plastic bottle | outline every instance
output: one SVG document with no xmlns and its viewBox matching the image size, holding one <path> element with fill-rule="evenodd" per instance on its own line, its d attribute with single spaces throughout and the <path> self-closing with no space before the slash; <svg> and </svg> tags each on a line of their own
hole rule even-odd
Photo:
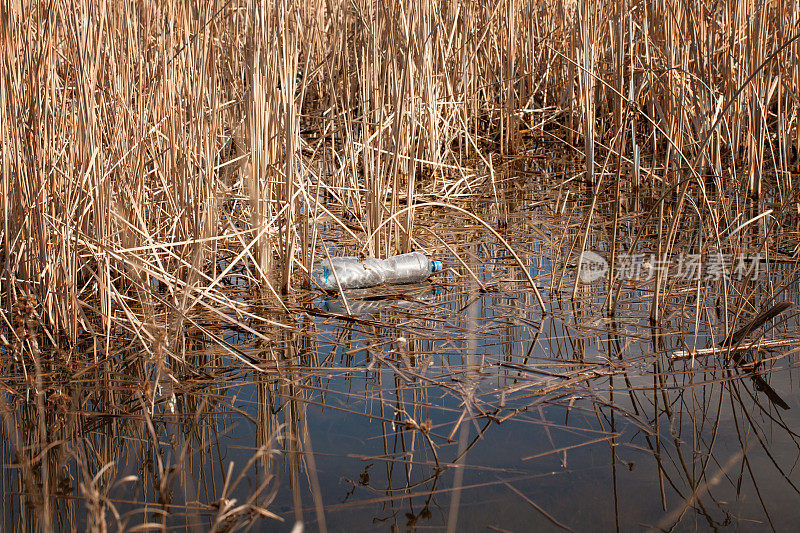
<svg viewBox="0 0 800 533">
<path fill-rule="evenodd" d="M 370 287 L 384 283 L 396 284 L 421 282 L 427 279 L 431 274 L 442 270 L 442 263 L 438 261 L 429 261 L 426 256 L 418 252 L 413 252 L 384 259 L 368 258 L 361 262 L 355 257 L 341 257 L 331 258 L 330 262 L 324 261 L 314 269 L 313 276 L 317 284 L 325 290 L 349 289 Z"/>
</svg>

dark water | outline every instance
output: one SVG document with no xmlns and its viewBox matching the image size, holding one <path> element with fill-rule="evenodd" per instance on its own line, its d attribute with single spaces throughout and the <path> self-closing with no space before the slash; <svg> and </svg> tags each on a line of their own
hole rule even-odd
<svg viewBox="0 0 800 533">
<path fill-rule="evenodd" d="M 80 364 L 47 363 L 39 397 L 9 356 L 3 448 L 4 531 L 37 530 L 47 512 L 56 530 L 85 530 L 104 521 L 112 531 L 150 522 L 152 528 L 207 531 L 216 523 L 219 530 L 290 531 L 300 518 L 308 530 L 355 531 L 392 530 L 513 531 L 608 530 L 788 530 L 800 519 L 800 403 L 794 346 L 745 353 L 744 363 L 760 358 L 759 374 L 790 409 L 776 405 L 746 371 L 721 354 L 673 361 L 675 349 L 713 347 L 729 331 L 775 300 L 798 301 L 793 266 L 779 263 L 753 283 L 672 282 L 659 321 L 651 322 L 652 279 L 625 284 L 613 315 L 608 310 L 608 288 L 603 281 L 574 285 L 577 254 L 550 228 L 550 244 L 527 238 L 526 217 L 519 216 L 514 244 L 543 291 L 548 313 L 543 315 L 526 277 L 491 236 L 473 229 L 456 248 L 486 286 L 485 292 L 445 250 L 439 255 L 452 269 L 424 284 L 350 293 L 348 303 L 316 295 L 288 305 L 290 313 L 254 306 L 249 311 L 274 323 L 241 320 L 246 327 L 213 332 L 236 352 L 189 331 L 186 352 L 197 371 L 186 371 L 116 346 L 95 364 L 96 347 L 87 347 Z M 749 336 L 791 339 L 798 330 L 796 306 Z M 748 309 L 737 318 L 735 293 L 746 285 Z M 722 292 L 730 294 L 727 330 Z M 607 255 L 600 238 L 589 245 Z M 46 462 L 33 451 L 48 449 Z"/>
<path fill-rule="evenodd" d="M 592 324 L 593 313 L 587 311 L 588 333 L 555 316 L 536 321 L 529 293 L 481 295 L 472 303 L 443 295 L 439 306 L 460 312 L 448 323 L 430 327 L 448 334 L 402 332 L 430 367 L 420 373 L 436 382 L 399 379 L 393 369 L 358 375 L 348 372 L 327 382 L 327 403 L 335 408 L 308 407 L 308 415 L 329 527 L 365 530 L 380 526 L 444 528 L 449 523 L 454 494 L 459 493 L 458 531 L 483 530 L 490 526 L 513 531 L 561 529 L 556 523 L 575 529 L 626 530 L 653 527 L 666 529 L 765 528 L 787 529 L 798 516 L 787 504 L 797 497 L 793 468 L 798 458 L 795 377 L 791 356 L 770 365 L 769 382 L 793 409 L 786 411 L 774 407 L 762 393 L 754 393 L 752 382 L 720 369 L 719 360 L 668 363 L 666 349 L 655 352 L 645 324 L 635 316 Z M 464 478 L 456 482 L 456 467 L 438 473 L 426 443 L 412 432 L 398 429 L 399 421 L 412 412 L 417 420 L 430 417 L 440 462 L 453 464 L 458 456 L 461 430 L 469 447 L 460 460 Z M 383 330 L 379 338 L 355 334 L 338 354 L 384 340 L 391 335 Z M 356 351 L 348 361 L 340 355 L 338 361 L 352 368 L 365 368 L 374 360 L 367 351 Z M 589 380 L 561 389 L 566 375 L 585 371 L 598 373 Z M 382 358 L 398 361 L 394 344 L 378 348 Z M 344 332 L 318 322 L 319 331 L 334 337 Z M 369 472 L 369 483 L 358 483 L 357 473 Z M 455 435 L 454 428 L 465 412 L 465 402 L 470 406 Z M 668 337 L 659 341 L 672 347 L 678 340 Z M 616 337 L 607 330 L 615 325 L 621 330 Z M 700 345 L 713 344 L 705 334 Z M 380 420 L 395 420 L 394 426 Z"/>
</svg>

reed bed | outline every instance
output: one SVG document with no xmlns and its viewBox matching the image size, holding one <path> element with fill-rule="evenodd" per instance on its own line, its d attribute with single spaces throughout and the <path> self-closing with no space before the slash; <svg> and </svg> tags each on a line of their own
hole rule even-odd
<svg viewBox="0 0 800 533">
<path fill-rule="evenodd" d="M 572 164 L 553 165 L 552 172 L 581 177 L 604 191 L 648 187 L 655 199 L 671 193 L 681 200 L 672 212 L 657 208 L 666 253 L 683 216 L 711 217 L 716 237 L 746 214 L 768 178 L 777 184 L 770 197 L 782 206 L 773 219 L 791 215 L 797 204 L 791 175 L 797 158 L 797 11 L 791 2 L 694 3 L 681 7 L 662 2 L 428 3 L 232 2 L 176 3 L 13 2 L 3 8 L 2 150 L 3 174 L 3 300 L 7 312 L 22 295 L 35 295 L 43 311 L 41 320 L 57 345 L 74 345 L 82 331 L 107 337 L 119 319 L 141 328 L 155 317 L 175 340 L 194 309 L 222 301 L 214 268 L 219 247 L 234 246 L 242 250 L 236 261 L 254 264 L 258 288 L 279 296 L 309 282 L 307 274 L 321 246 L 316 226 L 330 215 L 367 254 L 382 256 L 418 247 L 413 204 L 428 199 L 456 202 L 477 177 L 493 174 L 495 153 L 521 156 L 546 139 Z"/>
<path fill-rule="evenodd" d="M 669 391 L 692 386 L 693 370 L 673 371 L 667 345 L 691 359 L 712 339 L 725 337 L 786 298 L 797 272 L 775 266 L 798 257 L 798 123 L 800 8 L 793 2 L 543 1 L 299 1 L 121 2 L 18 0 L 0 6 L 0 127 L 3 207 L 0 211 L 0 339 L 10 401 L 25 412 L 3 418 L 9 448 L 19 459 L 21 492 L 35 492 L 36 527 L 52 530 L 51 517 L 75 512 L 50 508 L 59 480 L 79 478 L 93 528 L 101 531 L 111 515 L 121 530 L 142 510 L 119 511 L 110 494 L 128 481 L 109 436 L 84 424 L 88 404 L 121 423 L 114 429 L 148 466 L 146 499 L 160 505 L 153 527 L 167 528 L 175 508 L 220 530 L 251 526 L 258 517 L 271 518 L 279 449 L 292 491 L 294 522 L 308 520 L 301 493 L 308 488 L 316 523 L 326 528 L 306 414 L 330 370 L 317 336 L 321 321 L 346 321 L 334 344 L 347 351 L 371 353 L 365 375 L 377 364 L 396 373 L 394 416 L 379 415 L 384 441 L 423 450 L 435 478 L 449 467 L 464 481 L 458 460 L 472 447 L 466 422 L 501 423 L 545 402 L 570 407 L 579 395 L 598 396 L 588 383 L 624 375 L 626 393 L 636 395 L 626 372 L 645 366 L 654 374 L 649 406 L 655 421 L 678 400 Z M 387 256 L 414 249 L 450 257 L 458 298 L 444 339 L 436 338 L 436 305 L 394 322 L 350 312 L 364 299 L 344 300 L 344 314 L 309 306 L 318 295 L 310 275 L 314 264 L 332 254 Z M 524 314 L 500 298 L 492 304 L 509 314 L 490 327 L 532 327 L 526 334 L 538 340 L 543 316 L 559 316 L 566 330 L 550 330 L 550 382 L 504 382 L 489 402 L 476 384 L 486 361 L 438 362 L 432 378 L 417 363 L 466 335 L 474 342 L 460 348 L 477 352 L 472 303 L 496 291 L 522 294 Z M 258 382 L 257 443 L 240 475 L 221 464 L 222 490 L 208 489 L 203 470 L 217 426 L 200 421 L 239 407 L 227 388 L 245 376 Z M 617 255 L 642 252 L 666 259 L 681 253 L 759 256 L 769 275 L 761 280 L 679 281 L 666 268 L 640 284 L 616 276 Z M 425 379 L 463 401 L 444 433 L 428 422 Z M 591 316 L 600 308 L 612 324 L 633 314 L 651 342 L 647 352 L 627 360 L 625 347 L 640 334 L 608 330 Z M 581 251 L 604 251 L 611 267 L 597 287 L 579 283 Z M 760 365 L 728 354 L 707 383 L 731 388 L 726 372 L 752 377 Z M 587 353 L 586 339 L 599 327 L 605 332 L 609 355 L 602 369 Z M 254 470 L 262 476 L 244 500 L 230 496 Z M 393 334 L 391 354 L 349 343 L 352 335 L 380 345 Z M 685 475 L 693 500 L 678 490 L 691 507 L 706 489 Z M 524 358 L 503 369 L 544 375 Z M 682 336 L 676 347 L 664 332 L 678 321 Z M 169 420 L 176 411 L 186 421 L 182 437 Z M 445 460 L 439 450 L 445 440 L 459 448 Z M 370 409 L 388 406 L 383 396 L 363 401 Z M 516 357 L 517 341 L 503 342 L 509 360 Z M 780 338 L 765 346 L 786 348 L 792 341 Z M 418 295 L 398 301 L 419 305 Z M 170 499 L 179 484 L 180 504 Z"/>
</svg>

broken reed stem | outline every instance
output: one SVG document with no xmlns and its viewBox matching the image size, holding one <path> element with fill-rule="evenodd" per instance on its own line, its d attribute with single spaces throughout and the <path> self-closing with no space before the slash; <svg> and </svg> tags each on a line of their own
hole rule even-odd
<svg viewBox="0 0 800 533">
<path fill-rule="evenodd" d="M 760 340 L 754 343 L 750 343 L 733 346 L 721 346 L 691 350 L 678 350 L 671 353 L 670 358 L 676 360 L 692 359 L 698 357 L 702 357 L 733 352 L 747 351 L 756 349 L 769 349 L 781 347 L 794 346 L 800 344 L 800 339 L 784 339 L 780 340 Z"/>
</svg>

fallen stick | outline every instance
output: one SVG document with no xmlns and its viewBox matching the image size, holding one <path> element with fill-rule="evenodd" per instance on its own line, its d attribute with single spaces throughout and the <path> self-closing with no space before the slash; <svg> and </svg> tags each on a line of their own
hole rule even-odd
<svg viewBox="0 0 800 533">
<path fill-rule="evenodd" d="M 784 339 L 782 340 L 762 341 L 734 346 L 722 346 L 692 350 L 680 350 L 673 352 L 670 356 L 671 359 L 676 360 L 689 359 L 693 357 L 700 357 L 730 352 L 732 353 L 746 350 L 762 348 L 766 349 L 787 346 L 800 345 L 800 339 Z"/>
</svg>

